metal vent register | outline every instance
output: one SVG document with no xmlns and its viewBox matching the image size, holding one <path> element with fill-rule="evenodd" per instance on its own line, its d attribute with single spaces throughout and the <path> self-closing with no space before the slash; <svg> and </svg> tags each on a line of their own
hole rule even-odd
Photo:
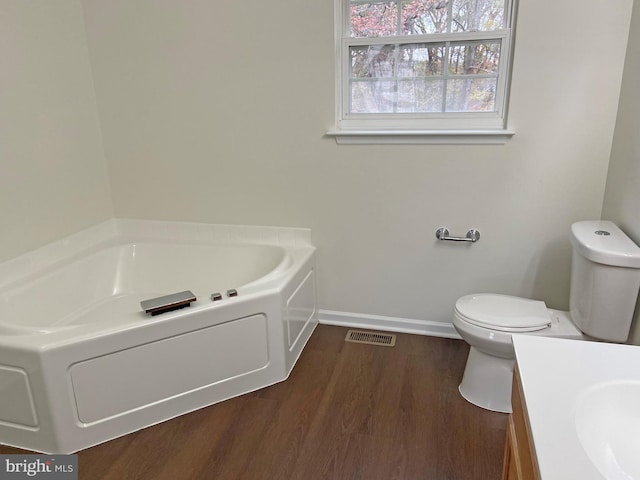
<svg viewBox="0 0 640 480">
<path fill-rule="evenodd" d="M 358 343 L 376 345 L 394 347 L 396 340 L 396 335 L 373 332 L 354 330 L 349 330 L 345 338 L 346 342 Z"/>
</svg>

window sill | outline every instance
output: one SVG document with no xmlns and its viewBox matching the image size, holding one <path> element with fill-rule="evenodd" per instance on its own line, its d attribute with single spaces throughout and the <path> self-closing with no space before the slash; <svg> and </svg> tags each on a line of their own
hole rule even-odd
<svg viewBox="0 0 640 480">
<path fill-rule="evenodd" d="M 500 145 L 506 143 L 516 132 L 509 130 L 424 130 L 408 130 L 404 131 L 386 130 L 330 130 L 325 135 L 329 137 L 334 137 L 337 144 L 453 144 L 483 144 Z"/>
</svg>

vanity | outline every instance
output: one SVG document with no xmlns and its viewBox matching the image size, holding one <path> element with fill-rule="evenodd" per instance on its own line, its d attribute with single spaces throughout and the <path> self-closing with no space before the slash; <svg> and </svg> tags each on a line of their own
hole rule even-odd
<svg viewBox="0 0 640 480">
<path fill-rule="evenodd" d="M 522 392 L 522 385 L 517 364 L 514 370 L 512 392 L 512 407 L 513 411 L 509 416 L 506 437 L 502 480 L 540 480 L 535 451 L 531 440 L 530 427 Z"/>
<path fill-rule="evenodd" d="M 513 340 L 516 356 L 512 394 L 513 413 L 509 416 L 502 480 L 567 480 L 640 479 L 640 347 L 635 346 L 520 335 L 514 335 Z"/>
</svg>

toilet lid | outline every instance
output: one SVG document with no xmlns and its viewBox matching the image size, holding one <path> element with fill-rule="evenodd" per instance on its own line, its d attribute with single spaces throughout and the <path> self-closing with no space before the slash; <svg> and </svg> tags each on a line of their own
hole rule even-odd
<svg viewBox="0 0 640 480">
<path fill-rule="evenodd" d="M 461 297 L 456 303 L 455 310 L 465 321 L 483 327 L 502 331 L 521 332 L 535 331 L 548 327 L 551 322 L 545 302 L 511 296 L 494 294 L 474 294 Z"/>
</svg>

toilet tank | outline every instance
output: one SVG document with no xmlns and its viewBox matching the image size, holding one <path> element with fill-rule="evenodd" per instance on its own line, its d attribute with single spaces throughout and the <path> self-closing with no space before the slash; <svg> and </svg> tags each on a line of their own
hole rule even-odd
<svg viewBox="0 0 640 480">
<path fill-rule="evenodd" d="M 570 314 L 574 323 L 583 333 L 598 339 L 614 342 L 625 342 L 628 337 L 640 286 L 640 248 L 616 225 L 609 221 L 581 221 L 573 224 L 571 228 L 571 241 L 573 248 L 570 299 Z"/>
</svg>

